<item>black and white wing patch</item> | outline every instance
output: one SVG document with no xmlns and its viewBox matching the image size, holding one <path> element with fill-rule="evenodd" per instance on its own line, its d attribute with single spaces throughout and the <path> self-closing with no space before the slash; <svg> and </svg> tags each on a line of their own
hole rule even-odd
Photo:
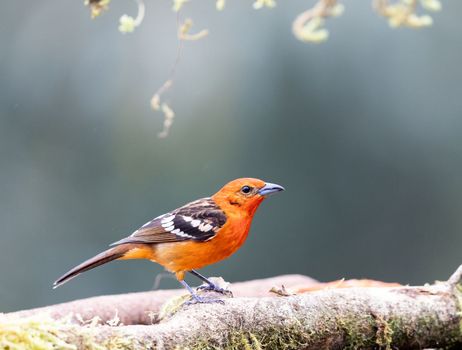
<svg viewBox="0 0 462 350">
<path fill-rule="evenodd" d="M 162 226 L 165 230 L 180 237 L 197 240 L 204 241 L 209 239 L 215 235 L 214 226 L 212 222 L 206 219 L 195 219 L 191 216 L 177 214 L 175 215 L 171 215 L 166 217 L 161 220 Z"/>
<path fill-rule="evenodd" d="M 117 245 L 127 243 L 159 243 L 176 242 L 188 240 L 192 240 L 200 242 L 204 242 L 213 238 L 226 221 L 226 215 L 215 203 L 211 198 L 205 198 L 190 203 L 171 212 L 158 217 L 148 222 L 130 236 L 115 243 L 112 245 Z"/>
</svg>

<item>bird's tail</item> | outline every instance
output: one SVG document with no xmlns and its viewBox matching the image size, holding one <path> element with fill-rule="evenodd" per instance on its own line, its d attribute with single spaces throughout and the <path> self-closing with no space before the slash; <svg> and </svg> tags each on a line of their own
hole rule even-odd
<svg viewBox="0 0 462 350">
<path fill-rule="evenodd" d="M 143 254 L 139 254 L 147 248 L 145 247 L 139 247 L 139 245 L 133 244 L 123 244 L 107 250 L 85 261 L 79 265 L 75 267 L 66 273 L 53 283 L 53 288 L 56 288 L 82 273 L 89 270 L 114 260 L 119 259 L 131 259 L 144 258 Z"/>
</svg>

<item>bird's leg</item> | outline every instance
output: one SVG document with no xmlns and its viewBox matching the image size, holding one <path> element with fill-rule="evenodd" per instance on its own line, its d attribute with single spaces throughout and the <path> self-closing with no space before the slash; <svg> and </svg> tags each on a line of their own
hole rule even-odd
<svg viewBox="0 0 462 350">
<path fill-rule="evenodd" d="M 232 292 L 229 290 L 220 287 L 196 271 L 194 270 L 190 270 L 189 272 L 200 279 L 206 283 L 196 288 L 199 290 L 208 290 L 217 292 L 225 295 L 229 295 L 233 296 Z"/>
<path fill-rule="evenodd" d="M 186 304 L 207 303 L 220 303 L 224 304 L 224 301 L 219 299 L 215 299 L 205 298 L 200 296 L 196 294 L 192 288 L 183 280 L 180 280 L 180 282 L 190 293 L 193 299 L 184 303 Z"/>
</svg>

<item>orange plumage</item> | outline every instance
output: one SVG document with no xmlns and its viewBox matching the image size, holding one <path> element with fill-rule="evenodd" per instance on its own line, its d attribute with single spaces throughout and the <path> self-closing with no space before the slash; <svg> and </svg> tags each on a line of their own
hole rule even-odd
<svg viewBox="0 0 462 350">
<path fill-rule="evenodd" d="M 176 275 L 177 279 L 191 292 L 195 302 L 209 302 L 196 295 L 183 279 L 186 272 L 190 272 L 204 281 L 208 284 L 207 288 L 220 292 L 224 291 L 194 270 L 223 260 L 228 257 L 241 247 L 247 237 L 253 217 L 258 207 L 267 195 L 284 190 L 281 186 L 250 178 L 241 178 L 228 183 L 211 197 L 197 200 L 156 218 L 148 222 L 130 236 L 114 243 L 114 247 L 84 262 L 68 272 L 55 282 L 55 288 L 83 272 L 113 260 L 140 259 L 147 259 L 158 263 Z"/>
</svg>

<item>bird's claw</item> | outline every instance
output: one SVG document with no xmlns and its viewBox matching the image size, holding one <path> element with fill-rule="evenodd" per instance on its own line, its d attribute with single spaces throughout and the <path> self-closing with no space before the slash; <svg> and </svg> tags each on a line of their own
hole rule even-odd
<svg viewBox="0 0 462 350">
<path fill-rule="evenodd" d="M 204 284 L 202 284 L 202 285 L 196 288 L 196 290 L 211 291 L 213 291 L 221 294 L 226 295 L 233 297 L 233 293 L 230 290 L 222 288 L 216 285 Z"/>
<path fill-rule="evenodd" d="M 224 301 L 220 299 L 206 298 L 196 295 L 192 295 L 192 299 L 188 301 L 185 302 L 185 305 L 201 304 L 210 303 L 215 303 L 224 304 Z"/>
</svg>

